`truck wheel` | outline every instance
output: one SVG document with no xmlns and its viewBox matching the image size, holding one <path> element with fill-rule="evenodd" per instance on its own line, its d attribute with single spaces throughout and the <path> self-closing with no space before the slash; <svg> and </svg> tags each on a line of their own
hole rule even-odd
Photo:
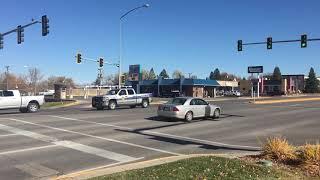
<svg viewBox="0 0 320 180">
<path fill-rule="evenodd" d="M 29 103 L 27 107 L 27 111 L 33 113 L 33 112 L 37 112 L 39 109 L 39 105 L 36 103 Z"/>
<path fill-rule="evenodd" d="M 114 110 L 116 107 L 116 102 L 114 101 L 110 101 L 108 106 L 110 110 Z"/>
<path fill-rule="evenodd" d="M 27 113 L 28 111 L 28 109 L 26 108 L 21 108 L 18 110 L 22 113 Z"/>
<path fill-rule="evenodd" d="M 149 102 L 147 100 L 143 100 L 142 103 L 142 108 L 147 108 L 149 106 Z"/>
</svg>

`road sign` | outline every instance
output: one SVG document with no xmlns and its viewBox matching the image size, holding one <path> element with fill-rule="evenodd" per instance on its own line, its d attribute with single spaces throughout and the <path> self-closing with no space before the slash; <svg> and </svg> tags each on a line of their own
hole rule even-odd
<svg viewBox="0 0 320 180">
<path fill-rule="evenodd" d="M 248 73 L 263 73 L 263 66 L 249 66 L 248 69 Z"/>
</svg>

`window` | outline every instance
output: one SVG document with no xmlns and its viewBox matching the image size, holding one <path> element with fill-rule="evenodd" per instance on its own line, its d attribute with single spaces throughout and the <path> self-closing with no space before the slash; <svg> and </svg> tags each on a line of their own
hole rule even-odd
<svg viewBox="0 0 320 180">
<path fill-rule="evenodd" d="M 184 105 L 187 99 L 183 98 L 175 98 L 167 102 L 167 104 L 182 105 Z"/>
<path fill-rule="evenodd" d="M 127 90 L 129 95 L 134 95 L 134 91 L 132 89 L 128 89 L 130 90 Z"/>
<path fill-rule="evenodd" d="M 13 92 L 11 91 L 3 91 L 3 96 L 6 97 L 14 96 Z"/>
<path fill-rule="evenodd" d="M 196 105 L 196 100 L 194 98 L 192 101 L 191 99 L 190 105 Z"/>
<path fill-rule="evenodd" d="M 0 97 L 4 96 L 3 95 L 3 92 L 1 90 L 0 92 Z"/>
<path fill-rule="evenodd" d="M 201 99 L 196 99 L 196 105 L 207 105 L 209 104 L 205 101 Z"/>
<path fill-rule="evenodd" d="M 121 96 L 127 95 L 127 94 L 126 90 L 121 90 L 119 93 L 120 97 Z"/>
<path fill-rule="evenodd" d="M 111 90 L 106 94 L 109 95 L 115 95 L 120 91 L 118 90 Z"/>
</svg>

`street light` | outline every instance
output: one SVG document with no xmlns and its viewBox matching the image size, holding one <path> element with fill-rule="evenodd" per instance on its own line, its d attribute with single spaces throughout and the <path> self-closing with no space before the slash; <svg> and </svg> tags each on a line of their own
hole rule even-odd
<svg viewBox="0 0 320 180">
<path fill-rule="evenodd" d="M 129 14 L 132 12 L 133 12 L 141 8 L 147 8 L 151 5 L 147 4 L 143 4 L 145 5 L 139 6 L 130 10 L 122 15 L 119 20 L 119 67 L 118 84 L 120 89 L 121 85 L 121 75 L 122 59 L 122 19 L 123 19 Z"/>
</svg>

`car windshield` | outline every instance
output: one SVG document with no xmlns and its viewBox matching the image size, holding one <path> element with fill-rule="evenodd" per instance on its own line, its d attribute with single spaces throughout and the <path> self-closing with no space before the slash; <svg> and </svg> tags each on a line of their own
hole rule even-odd
<svg viewBox="0 0 320 180">
<path fill-rule="evenodd" d="M 185 103 L 187 99 L 185 98 L 175 98 L 167 102 L 167 104 L 181 105 L 185 104 Z"/>
<path fill-rule="evenodd" d="M 120 91 L 118 90 L 111 90 L 106 94 L 109 95 L 115 95 Z"/>
</svg>

